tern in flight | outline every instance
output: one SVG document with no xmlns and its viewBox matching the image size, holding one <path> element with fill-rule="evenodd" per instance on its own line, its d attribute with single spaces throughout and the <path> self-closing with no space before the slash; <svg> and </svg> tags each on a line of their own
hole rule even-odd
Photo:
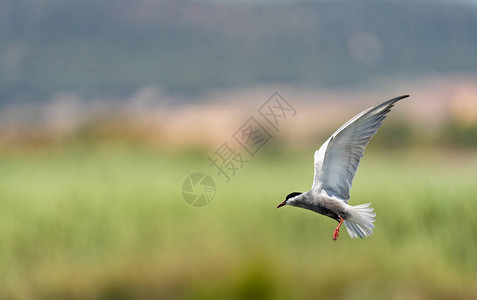
<svg viewBox="0 0 477 300">
<path fill-rule="evenodd" d="M 279 204 L 277 208 L 287 205 L 308 209 L 336 220 L 339 224 L 334 231 L 333 236 L 334 241 L 338 238 L 340 226 L 344 223 L 351 238 L 359 237 L 362 239 L 369 236 L 373 233 L 374 223 L 376 215 L 369 203 L 353 206 L 348 204 L 352 182 L 366 146 L 377 131 L 388 113 L 396 102 L 410 96 L 404 95 L 387 101 L 377 106 L 369 108 L 355 116 L 338 129 L 314 154 L 314 180 L 311 190 L 305 193 L 295 192 L 287 195 L 286 200 Z"/>
</svg>

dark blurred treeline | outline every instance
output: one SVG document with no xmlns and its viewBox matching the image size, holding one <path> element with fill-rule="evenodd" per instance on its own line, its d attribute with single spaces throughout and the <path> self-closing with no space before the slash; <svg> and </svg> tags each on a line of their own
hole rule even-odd
<svg viewBox="0 0 477 300">
<path fill-rule="evenodd" d="M 158 86 L 173 94 L 194 95 L 213 88 L 243 87 L 261 84 L 289 84 L 308 87 L 336 87 L 371 86 L 384 78 L 417 78 L 429 75 L 456 73 L 477 73 L 477 6 L 470 2 L 392 1 L 261 2 L 137 1 L 60 1 L 4 0 L 0 2 L 0 104 L 17 100 L 42 101 L 58 91 L 72 91 L 87 96 L 113 97 L 130 94 L 144 86 Z"/>
</svg>

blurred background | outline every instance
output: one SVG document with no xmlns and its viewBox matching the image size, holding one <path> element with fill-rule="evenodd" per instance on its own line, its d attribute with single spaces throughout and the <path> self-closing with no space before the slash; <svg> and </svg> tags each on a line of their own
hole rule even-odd
<svg viewBox="0 0 477 300">
<path fill-rule="evenodd" d="M 330 299 L 477 299 L 477 1 L 290 1 L 192 1 L 106 1 L 6 0 L 0 1 L 0 299 L 261 299 L 319 298 Z M 311 212 L 288 207 L 275 210 L 289 192 L 309 190 L 313 175 L 313 153 L 340 125 L 365 108 L 406 93 L 412 97 L 399 102 L 367 149 L 352 187 L 350 204 L 372 202 L 377 214 L 375 234 L 365 240 L 352 240 L 344 231 L 334 244 L 331 239 L 336 222 Z M 208 160 L 251 116 L 260 120 L 257 110 L 277 90 L 296 111 L 296 115 L 283 122 L 278 130 L 266 127 L 273 136 L 254 156 L 243 154 L 248 161 L 227 183 Z M 181 198 L 182 181 L 194 171 L 209 174 L 217 186 L 214 200 L 202 208 L 193 207 Z"/>
</svg>

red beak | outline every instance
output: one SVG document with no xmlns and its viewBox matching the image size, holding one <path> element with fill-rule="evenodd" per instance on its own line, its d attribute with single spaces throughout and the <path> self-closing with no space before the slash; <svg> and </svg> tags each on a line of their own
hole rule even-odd
<svg viewBox="0 0 477 300">
<path fill-rule="evenodd" d="M 284 201 L 280 204 L 276 207 L 279 208 L 285 205 L 286 205 L 286 200 Z"/>
</svg>

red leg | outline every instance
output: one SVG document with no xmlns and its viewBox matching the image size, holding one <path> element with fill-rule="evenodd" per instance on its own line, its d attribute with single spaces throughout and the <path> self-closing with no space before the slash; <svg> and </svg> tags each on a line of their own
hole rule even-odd
<svg viewBox="0 0 477 300">
<path fill-rule="evenodd" d="M 339 231 L 340 227 L 342 224 L 344 220 L 342 220 L 344 219 L 340 217 L 340 222 L 336 229 L 334 230 L 333 237 L 333 241 L 336 241 L 339 236 Z"/>
</svg>

